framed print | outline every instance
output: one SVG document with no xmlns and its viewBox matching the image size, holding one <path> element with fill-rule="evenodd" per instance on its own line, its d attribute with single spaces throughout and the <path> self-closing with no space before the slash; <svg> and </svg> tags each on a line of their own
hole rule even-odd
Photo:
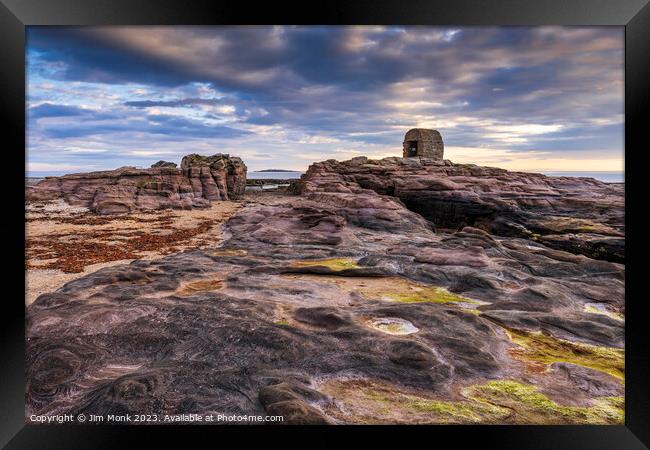
<svg viewBox="0 0 650 450">
<path fill-rule="evenodd" d="M 322 11 L 268 5 L 259 9 L 233 3 L 2 1 L 3 106 L 10 190 L 7 258 L 24 258 L 24 279 L 16 264 L 8 263 L 8 281 L 19 293 L 6 298 L 8 324 L 3 328 L 2 443 L 9 448 L 128 448 L 136 437 L 179 439 L 198 432 L 232 433 L 243 439 L 267 432 L 285 441 L 304 431 L 339 440 L 348 435 L 439 437 L 496 448 L 647 448 L 647 349 L 645 345 L 640 238 L 642 165 L 642 114 L 648 103 L 648 2 L 476 2 L 333 2 Z"/>
</svg>

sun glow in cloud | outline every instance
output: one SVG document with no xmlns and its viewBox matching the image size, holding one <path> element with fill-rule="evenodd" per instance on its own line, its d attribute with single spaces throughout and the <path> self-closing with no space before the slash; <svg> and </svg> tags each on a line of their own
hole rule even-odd
<svg viewBox="0 0 650 450">
<path fill-rule="evenodd" d="M 522 151 L 488 148 L 448 147 L 444 150 L 448 158 L 458 163 L 472 164 L 502 168 L 517 171 L 537 171 L 546 172 L 563 171 L 574 172 L 585 171 L 589 172 L 606 171 L 624 171 L 624 161 L 620 158 L 613 158 L 606 152 L 599 154 L 595 152 L 582 158 L 563 157 L 555 152 L 539 151 Z"/>
<path fill-rule="evenodd" d="M 280 168 L 303 170 L 312 162 L 330 158 L 345 159 L 361 155 L 372 157 L 399 156 L 404 132 L 413 127 L 436 128 L 443 134 L 448 160 L 520 170 L 623 170 L 623 29 L 610 27 L 462 28 L 426 27 L 297 27 L 246 26 L 240 27 L 29 27 L 27 47 L 28 101 L 27 168 L 34 173 L 109 169 L 125 165 L 148 166 L 160 158 L 178 162 L 185 153 L 231 153 L 242 157 L 251 169 Z"/>
</svg>

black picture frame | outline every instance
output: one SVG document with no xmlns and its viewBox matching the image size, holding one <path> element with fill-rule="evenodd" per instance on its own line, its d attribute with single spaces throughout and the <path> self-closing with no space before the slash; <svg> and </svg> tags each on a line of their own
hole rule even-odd
<svg viewBox="0 0 650 450">
<path fill-rule="evenodd" d="M 5 324 L 0 330 L 2 340 L 0 364 L 0 445 L 7 448 L 134 448 L 134 439 L 146 437 L 150 447 L 157 438 L 169 445 L 180 438 L 188 446 L 188 435 L 207 432 L 236 433 L 239 439 L 248 440 L 263 432 L 277 435 L 268 441 L 284 445 L 290 440 L 307 443 L 300 436 L 307 431 L 319 434 L 319 438 L 338 440 L 342 433 L 361 431 L 370 438 L 381 438 L 404 434 L 408 440 L 458 446 L 472 442 L 484 448 L 548 448 L 623 449 L 646 448 L 650 443 L 650 405 L 646 315 L 641 311 L 648 295 L 642 288 L 644 246 L 639 241 L 644 226 L 641 209 L 644 205 L 643 165 L 638 162 L 644 153 L 645 114 L 650 103 L 650 7 L 647 0 L 457 0 L 451 1 L 365 0 L 294 4 L 284 7 L 275 2 L 254 4 L 221 0 L 212 1 L 140 0 L 0 0 L 0 105 L 5 167 L 5 217 L 0 222 L 5 240 L 3 244 L 5 285 L 14 288 L 2 295 Z M 625 27 L 625 121 L 626 239 L 633 244 L 626 247 L 626 415 L 625 426 L 428 426 L 406 427 L 221 427 L 213 428 L 149 426 L 26 425 L 24 421 L 25 388 L 24 367 L 25 318 L 23 274 L 18 262 L 25 256 L 24 237 L 24 184 L 25 138 L 25 27 L 32 25 L 103 25 L 282 24 L 369 24 L 484 25 L 588 25 Z M 213 447 L 226 442 L 202 438 L 196 445 Z"/>
</svg>

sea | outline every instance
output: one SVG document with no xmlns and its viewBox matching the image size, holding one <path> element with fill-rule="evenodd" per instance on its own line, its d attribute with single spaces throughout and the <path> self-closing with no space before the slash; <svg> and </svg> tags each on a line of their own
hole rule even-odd
<svg viewBox="0 0 650 450">
<path fill-rule="evenodd" d="M 574 171 L 557 171 L 555 172 L 540 172 L 547 176 L 582 177 L 587 177 L 594 178 L 601 181 L 609 183 L 624 183 L 624 171 L 594 171 L 590 172 Z"/>
<path fill-rule="evenodd" d="M 247 174 L 247 178 L 252 179 L 298 179 L 305 172 L 295 171 L 281 171 L 277 172 L 273 171 L 269 172 L 253 171 L 249 171 Z"/>
<path fill-rule="evenodd" d="M 589 172 L 585 171 L 556 171 L 554 172 L 541 172 L 548 176 L 586 177 L 590 177 L 608 183 L 624 183 L 624 171 L 593 171 Z M 281 172 L 265 172 L 251 171 L 246 174 L 249 179 L 298 179 L 304 172 L 297 171 Z M 33 184 L 43 179 L 44 176 L 54 176 L 63 175 L 63 173 L 30 173 L 26 178 L 26 184 Z"/>
<path fill-rule="evenodd" d="M 609 183 L 624 183 L 624 171 L 556 171 L 554 172 L 541 172 L 545 175 L 550 176 L 581 177 L 587 177 L 594 178 L 601 181 Z M 247 175 L 248 178 L 253 179 L 298 179 L 304 172 L 297 171 L 285 172 L 262 172 L 250 171 Z"/>
</svg>

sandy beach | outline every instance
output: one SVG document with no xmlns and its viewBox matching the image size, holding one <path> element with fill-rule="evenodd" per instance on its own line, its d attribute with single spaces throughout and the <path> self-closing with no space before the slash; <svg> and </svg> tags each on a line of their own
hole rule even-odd
<svg viewBox="0 0 650 450">
<path fill-rule="evenodd" d="M 188 210 L 166 210 L 106 216 L 98 216 L 89 212 L 86 208 L 72 206 L 62 201 L 29 204 L 26 213 L 27 258 L 26 263 L 26 305 L 30 304 L 41 294 L 54 291 L 70 281 L 102 268 L 130 262 L 136 259 L 152 259 L 168 254 L 184 250 L 221 244 L 223 237 L 222 224 L 242 207 L 242 202 L 214 202 L 209 208 Z"/>
</svg>

